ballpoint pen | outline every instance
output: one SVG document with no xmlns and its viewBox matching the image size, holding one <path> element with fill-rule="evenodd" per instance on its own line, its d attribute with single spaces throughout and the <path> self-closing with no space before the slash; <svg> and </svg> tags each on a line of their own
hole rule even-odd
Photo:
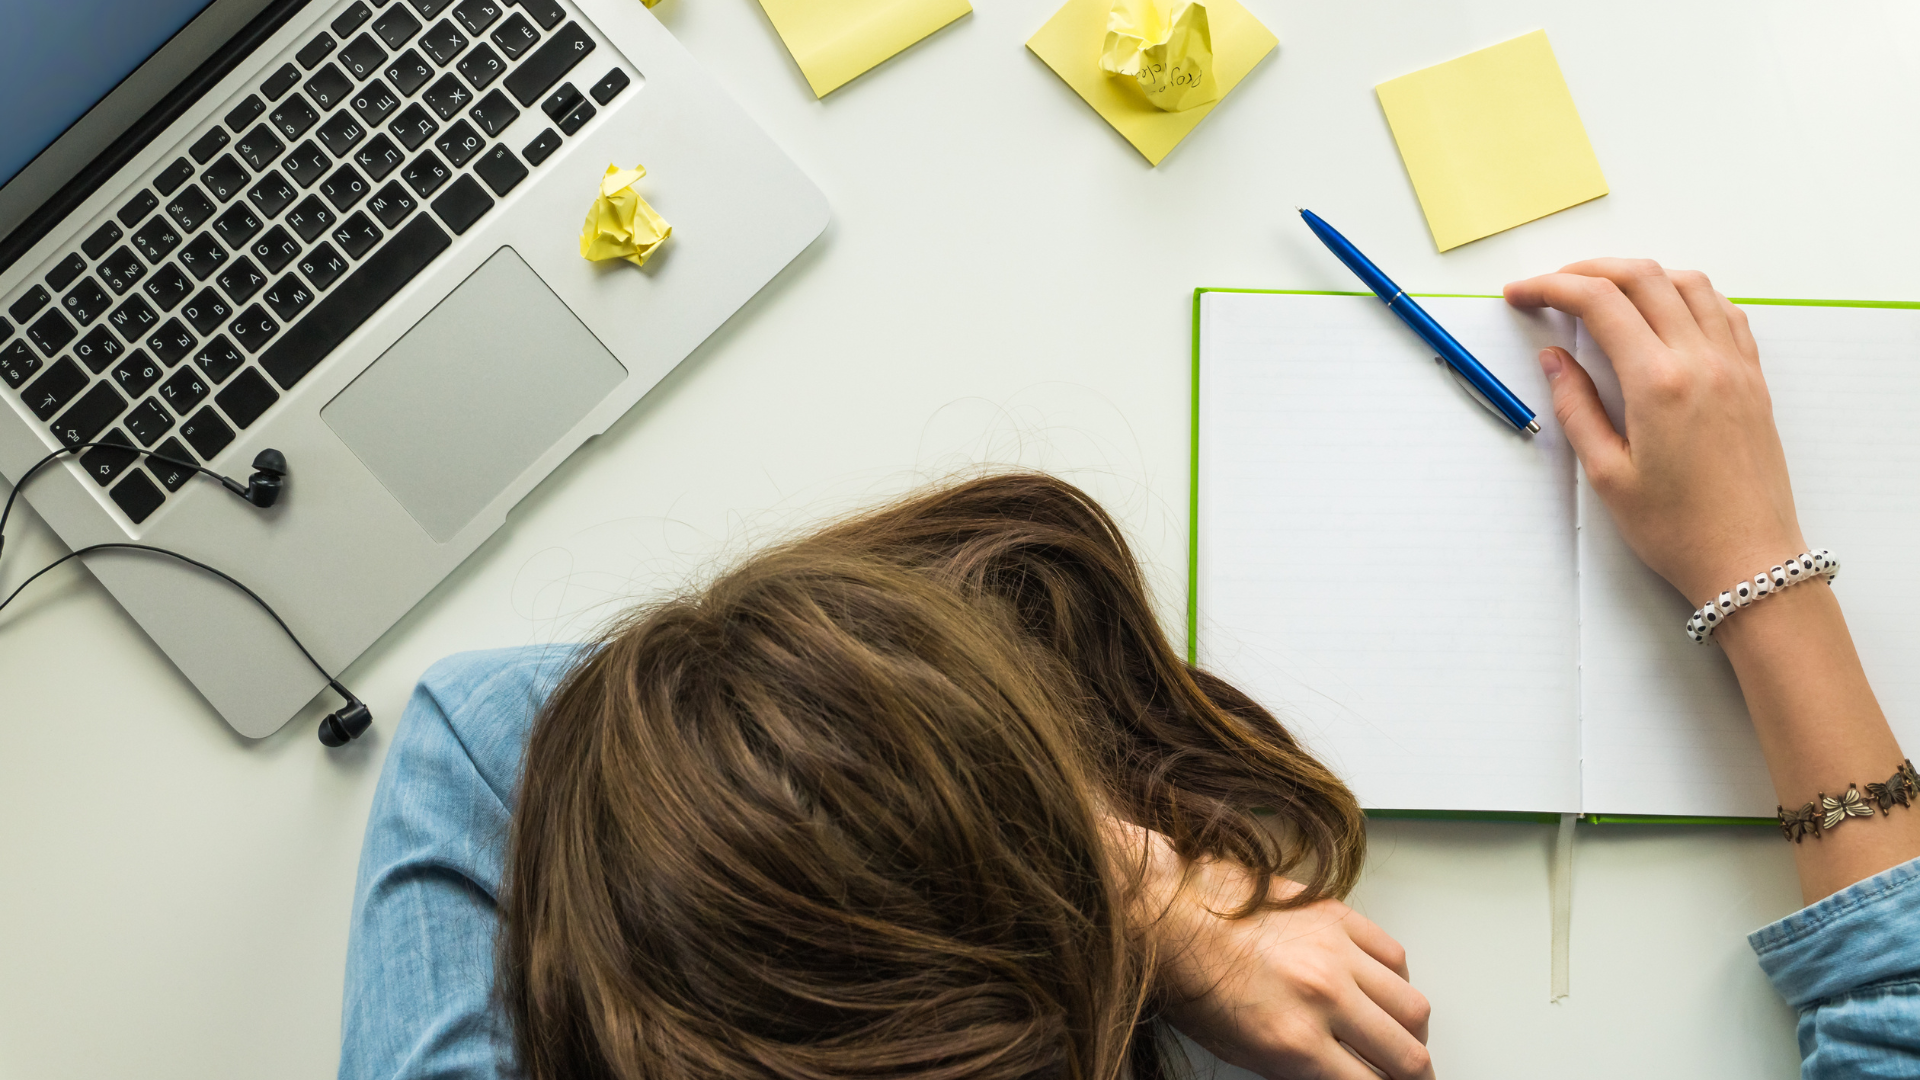
<svg viewBox="0 0 1920 1080">
<path fill-rule="evenodd" d="M 1541 429 L 1531 410 L 1411 298 L 1337 231 L 1311 211 L 1296 208 L 1315 235 L 1372 291 L 1449 366 L 1475 394 L 1480 401 L 1524 433 L 1538 433 Z"/>
</svg>

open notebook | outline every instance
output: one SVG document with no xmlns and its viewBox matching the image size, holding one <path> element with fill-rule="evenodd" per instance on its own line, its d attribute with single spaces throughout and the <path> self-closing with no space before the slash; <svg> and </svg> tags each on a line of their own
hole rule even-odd
<svg viewBox="0 0 1920 1080">
<path fill-rule="evenodd" d="M 1777 804 L 1730 667 L 1716 645 L 1695 646 L 1681 629 L 1692 605 L 1634 557 L 1584 478 L 1554 419 L 1535 355 L 1546 344 L 1566 346 L 1593 374 L 1618 423 L 1619 396 L 1609 363 L 1576 320 L 1554 312 L 1520 313 L 1497 298 L 1422 298 L 1422 305 L 1536 411 L 1543 432 L 1526 439 L 1475 402 L 1375 297 L 1200 289 L 1195 293 L 1193 534 L 1189 624 L 1194 655 L 1275 710 L 1374 809 L 1771 819 Z M 1836 586 L 1874 687 L 1905 747 L 1920 750 L 1920 575 L 1912 571 L 1920 514 L 1920 306 L 1744 301 L 1766 368 L 1807 540 L 1844 561 Z"/>
</svg>

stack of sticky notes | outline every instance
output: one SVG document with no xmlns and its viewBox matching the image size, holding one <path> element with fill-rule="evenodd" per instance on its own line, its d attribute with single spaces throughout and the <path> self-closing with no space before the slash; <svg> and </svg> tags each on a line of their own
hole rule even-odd
<svg viewBox="0 0 1920 1080">
<path fill-rule="evenodd" d="M 1378 85 L 1377 93 L 1439 251 L 1444 251 L 1607 194 L 1608 187 L 1544 31 L 1535 32 Z"/>
<path fill-rule="evenodd" d="M 760 0 L 761 5 L 818 98 L 822 97 L 972 10 L 969 0 Z"/>
</svg>

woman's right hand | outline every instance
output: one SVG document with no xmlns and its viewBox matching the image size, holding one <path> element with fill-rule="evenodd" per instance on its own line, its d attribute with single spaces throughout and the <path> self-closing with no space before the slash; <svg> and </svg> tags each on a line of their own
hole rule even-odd
<svg viewBox="0 0 1920 1080">
<path fill-rule="evenodd" d="M 1615 430 L 1586 371 L 1564 349 L 1545 349 L 1539 359 L 1552 387 L 1554 411 L 1591 484 L 1636 555 L 1700 607 L 1737 582 L 1806 550 L 1757 349 L 1745 316 L 1696 271 L 1669 271 L 1649 260 L 1600 259 L 1571 264 L 1556 272 L 1507 285 L 1507 301 L 1518 307 L 1548 306 L 1578 316 L 1613 363 L 1625 401 L 1624 430 Z"/>
</svg>

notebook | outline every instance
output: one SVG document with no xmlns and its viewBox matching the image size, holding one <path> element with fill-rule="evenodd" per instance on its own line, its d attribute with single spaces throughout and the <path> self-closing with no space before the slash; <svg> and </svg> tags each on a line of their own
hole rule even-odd
<svg viewBox="0 0 1920 1080">
<path fill-rule="evenodd" d="M 1195 292 L 1189 653 L 1269 706 L 1378 813 L 1586 814 L 1595 819 L 1771 820 L 1777 804 L 1735 680 L 1718 646 L 1693 644 L 1682 630 L 1692 605 L 1632 555 L 1584 478 L 1554 419 L 1536 354 L 1549 343 L 1567 347 L 1592 374 L 1617 424 L 1621 405 L 1609 362 L 1576 320 L 1556 312 L 1519 312 L 1495 297 L 1422 297 L 1422 305 L 1539 414 L 1542 432 L 1527 439 L 1482 407 L 1372 295 L 1201 289 Z M 1920 578 L 1909 562 L 1920 518 L 1920 304 L 1742 300 L 1760 346 L 1807 539 L 1843 560 L 1836 587 L 1874 688 L 1904 746 L 1920 748 Z"/>
</svg>

